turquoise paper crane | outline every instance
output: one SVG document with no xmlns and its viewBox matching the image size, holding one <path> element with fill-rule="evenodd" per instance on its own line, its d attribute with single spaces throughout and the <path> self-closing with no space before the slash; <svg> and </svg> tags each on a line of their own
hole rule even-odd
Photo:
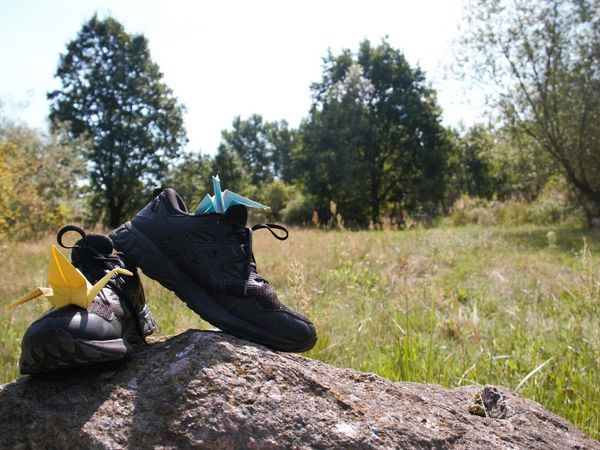
<svg viewBox="0 0 600 450">
<path fill-rule="evenodd" d="M 196 208 L 194 212 L 197 214 L 204 214 L 214 212 L 224 214 L 230 206 L 238 204 L 253 208 L 265 209 L 269 209 L 269 207 L 235 193 L 228 190 L 222 191 L 221 188 L 219 176 L 212 176 L 214 196 L 206 195 Z"/>
</svg>

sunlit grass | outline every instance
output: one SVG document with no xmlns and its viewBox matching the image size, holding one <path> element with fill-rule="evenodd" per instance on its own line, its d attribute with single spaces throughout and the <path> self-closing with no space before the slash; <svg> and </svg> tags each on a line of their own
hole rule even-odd
<svg viewBox="0 0 600 450">
<path fill-rule="evenodd" d="M 600 290 L 596 255 L 600 255 L 600 231 L 526 226 L 515 228 L 468 227 L 392 232 L 326 232 L 315 230 L 292 230 L 289 240 L 279 243 L 267 233 L 255 233 L 254 245 L 259 271 L 273 284 L 283 301 L 306 313 L 317 325 L 320 340 L 308 356 L 339 366 L 374 372 L 391 379 L 436 383 L 451 387 L 476 383 L 505 385 L 515 389 L 522 382 L 519 392 L 567 418 L 594 438 L 600 438 Z M 0 289 L 0 306 L 44 282 L 50 238 L 41 243 L 4 245 L 7 256 L 0 264 L 0 270 L 5 282 Z M 47 307 L 41 302 L 19 308 L 13 313 L 0 311 L 1 328 L 0 375 L 4 383 L 16 377 L 20 338 L 28 324 Z M 170 292 L 145 278 L 146 296 L 164 335 L 206 325 Z M 584 252 L 584 236 L 591 252 Z"/>
</svg>

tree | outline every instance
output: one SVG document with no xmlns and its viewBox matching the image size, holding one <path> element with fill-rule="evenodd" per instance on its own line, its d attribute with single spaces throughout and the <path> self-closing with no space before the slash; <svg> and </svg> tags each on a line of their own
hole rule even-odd
<svg viewBox="0 0 600 450">
<path fill-rule="evenodd" d="M 356 55 L 347 49 L 337 56 L 330 54 L 324 59 L 323 81 L 313 84 L 313 106 L 309 117 L 301 126 L 303 148 L 299 163 L 305 174 L 304 182 L 310 194 L 321 200 L 320 212 L 327 212 L 330 199 L 334 200 L 345 218 L 363 224 L 369 220 L 378 224 L 383 209 L 395 209 L 398 216 L 403 210 L 412 211 L 423 209 L 434 212 L 442 201 L 445 183 L 445 171 L 447 156 L 452 144 L 447 131 L 440 125 L 440 111 L 436 104 L 435 92 L 426 85 L 423 73 L 418 69 L 411 68 L 400 51 L 394 49 L 384 40 L 379 46 L 373 47 L 368 40 L 362 42 Z"/>
<path fill-rule="evenodd" d="M 478 0 L 472 3 L 467 15 L 467 28 L 461 40 L 461 74 L 471 76 L 490 91 L 490 103 L 507 127 L 511 127 L 514 133 L 524 135 L 555 160 L 567 180 L 576 190 L 591 216 L 600 210 L 600 4 L 595 0 L 517 0 L 510 2 L 499 0 Z"/>
<path fill-rule="evenodd" d="M 270 122 L 264 121 L 261 115 L 254 114 L 245 120 L 236 115 L 232 122 L 232 130 L 222 130 L 222 141 L 219 147 L 219 152 L 235 152 L 240 158 L 245 169 L 250 175 L 250 181 L 255 187 L 272 182 L 276 178 L 288 183 L 292 182 L 293 175 L 292 155 L 298 145 L 299 139 L 298 130 L 291 129 L 285 120 Z"/>
<path fill-rule="evenodd" d="M 76 210 L 81 198 L 76 189 L 81 183 L 84 172 L 84 163 L 77 155 L 74 147 L 62 145 L 58 135 L 45 136 L 34 130 L 0 119 L 0 238 L 6 236 L 14 238 L 29 238 L 46 234 L 52 229 L 81 216 L 82 211 Z"/>
<path fill-rule="evenodd" d="M 219 175 L 222 181 L 222 187 L 230 190 L 234 192 L 246 195 L 251 193 L 251 175 L 245 166 L 241 156 L 232 148 L 222 143 L 219 147 L 213 163 L 213 173 Z"/>
<path fill-rule="evenodd" d="M 294 180 L 293 161 L 293 155 L 298 147 L 300 139 L 299 133 L 297 129 L 291 129 L 286 121 L 283 120 L 278 122 L 267 122 L 266 127 L 267 139 L 270 149 L 270 153 L 274 177 L 289 184 Z"/>
<path fill-rule="evenodd" d="M 481 124 L 477 124 L 462 132 L 456 136 L 457 141 L 456 145 L 457 151 L 455 157 L 452 181 L 458 194 L 466 194 L 471 197 L 480 197 L 489 199 L 494 195 L 496 184 L 493 177 L 491 159 L 494 148 L 494 134 L 489 128 Z"/>
<path fill-rule="evenodd" d="M 512 198 L 519 198 L 531 201 L 535 200 L 546 184 L 557 172 L 556 164 L 539 147 L 529 136 L 522 134 L 515 134 L 510 128 L 502 127 L 495 129 L 489 125 L 475 124 L 469 128 L 455 132 L 456 150 L 450 163 L 452 176 L 449 184 L 448 197 L 451 201 L 464 193 L 471 197 L 504 200 Z"/>
<path fill-rule="evenodd" d="M 268 144 L 267 135 L 267 127 L 263 120 L 262 116 L 254 114 L 247 120 L 242 120 L 239 115 L 233 119 L 231 131 L 227 130 L 222 130 L 222 142 L 220 146 L 223 150 L 234 151 L 240 156 L 251 175 L 251 183 L 255 185 L 272 181 L 273 177 L 271 152 Z"/>
<path fill-rule="evenodd" d="M 50 119 L 55 128 L 64 123 L 71 138 L 87 137 L 90 144 L 86 153 L 92 190 L 106 214 L 108 226 L 114 227 L 121 223 L 125 214 L 139 206 L 141 190 L 160 183 L 169 163 L 186 141 L 182 107 L 164 82 L 158 66 L 151 60 L 146 38 L 142 35 L 128 35 L 121 24 L 111 17 L 101 21 L 94 15 L 82 28 L 76 39 L 68 44 L 66 54 L 62 55 L 56 75 L 61 80 L 62 88 L 48 94 L 51 104 Z"/>
<path fill-rule="evenodd" d="M 212 193 L 213 160 L 210 156 L 197 152 L 184 152 L 179 158 L 176 164 L 169 169 L 164 182 L 165 186 L 172 186 L 176 187 L 178 194 L 181 196 L 188 206 L 195 206 L 192 202 L 199 202 L 204 197 L 206 193 Z"/>
<path fill-rule="evenodd" d="M 535 200 L 542 192 L 545 186 L 559 171 L 556 163 L 531 137 L 523 133 L 515 133 L 511 127 L 502 127 L 493 131 L 489 138 L 492 142 L 492 146 L 487 148 L 485 158 L 489 166 L 493 187 L 493 194 L 500 200 L 516 197 L 531 201 Z"/>
</svg>

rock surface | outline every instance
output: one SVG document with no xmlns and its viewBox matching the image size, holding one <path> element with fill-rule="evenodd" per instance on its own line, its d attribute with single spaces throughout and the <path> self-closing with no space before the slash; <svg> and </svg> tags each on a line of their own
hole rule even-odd
<svg viewBox="0 0 600 450">
<path fill-rule="evenodd" d="M 0 448 L 217 448 L 221 449 L 238 448 L 487 448 L 600 448 L 600 443 L 587 438 L 570 423 L 505 388 L 490 386 L 467 387 L 450 390 L 434 385 L 393 382 L 371 374 L 336 368 L 296 355 L 273 352 L 262 347 L 216 332 L 190 331 L 151 345 L 125 363 L 34 378 L 24 377 L 0 388 Z"/>
</svg>

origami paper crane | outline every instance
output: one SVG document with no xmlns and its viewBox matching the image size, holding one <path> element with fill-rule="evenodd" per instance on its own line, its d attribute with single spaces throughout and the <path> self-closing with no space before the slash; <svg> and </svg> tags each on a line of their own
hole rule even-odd
<svg viewBox="0 0 600 450">
<path fill-rule="evenodd" d="M 48 299 L 54 308 L 58 309 L 71 304 L 87 309 L 101 289 L 106 285 L 116 273 L 130 276 L 134 275 L 129 271 L 121 268 L 116 268 L 107 273 L 105 276 L 92 286 L 82 273 L 72 265 L 62 253 L 54 246 L 52 245 L 50 265 L 48 273 L 48 282 L 51 288 L 45 287 L 38 287 L 29 294 L 7 306 L 7 309 L 12 308 L 25 303 L 43 295 Z"/>
<path fill-rule="evenodd" d="M 228 190 L 222 191 L 221 188 L 219 176 L 212 176 L 214 196 L 206 195 L 196 208 L 194 212 L 198 214 L 204 214 L 214 212 L 224 214 L 230 206 L 237 204 L 244 205 L 248 207 L 263 209 L 268 209 L 269 207 L 235 193 Z"/>
</svg>

